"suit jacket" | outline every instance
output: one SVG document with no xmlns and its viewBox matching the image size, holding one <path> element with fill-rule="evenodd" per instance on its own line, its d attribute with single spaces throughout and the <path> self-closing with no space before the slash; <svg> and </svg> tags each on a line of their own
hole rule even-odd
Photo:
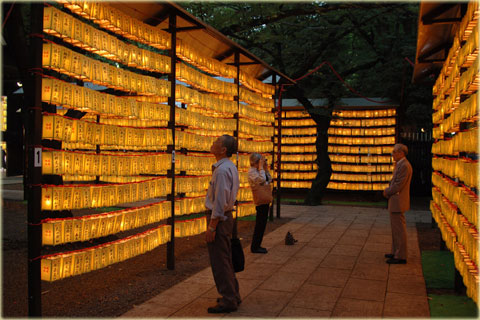
<svg viewBox="0 0 480 320">
<path fill-rule="evenodd" d="M 384 189 L 388 199 L 388 210 L 391 212 L 404 212 L 410 209 L 410 186 L 412 174 L 412 168 L 409 162 L 405 157 L 396 163 L 393 173 L 393 175 L 388 188 Z"/>
</svg>

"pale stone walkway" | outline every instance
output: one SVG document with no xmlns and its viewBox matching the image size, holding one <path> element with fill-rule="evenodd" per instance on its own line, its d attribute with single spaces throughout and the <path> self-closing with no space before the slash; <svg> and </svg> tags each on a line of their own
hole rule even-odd
<svg viewBox="0 0 480 320">
<path fill-rule="evenodd" d="M 249 317 L 262 318 L 285 317 L 291 318 L 304 317 L 315 318 L 338 317 L 430 317 L 418 243 L 415 222 L 430 222 L 430 211 L 407 211 L 408 261 L 407 265 L 387 265 L 383 254 L 391 251 L 390 223 L 386 209 L 333 206 L 322 206 L 312 207 L 283 205 L 281 217 L 291 217 L 295 219 L 265 236 L 263 244 L 269 251 L 266 255 L 252 254 L 245 248 L 246 270 L 237 274 L 243 301 L 237 312 L 229 314 L 211 315 L 207 313 L 207 307 L 215 305 L 217 294 L 210 268 L 204 270 L 122 315 L 127 318 L 142 317 L 154 318 L 161 317 Z M 294 246 L 286 246 L 283 239 L 289 230 L 298 241 Z"/>
</svg>

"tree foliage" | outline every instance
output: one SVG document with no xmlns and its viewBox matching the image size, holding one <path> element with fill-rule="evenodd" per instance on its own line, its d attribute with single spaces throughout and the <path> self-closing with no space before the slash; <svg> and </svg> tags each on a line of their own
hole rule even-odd
<svg viewBox="0 0 480 320">
<path fill-rule="evenodd" d="M 326 64 L 311 75 L 297 82 L 297 86 L 289 86 L 282 97 L 298 99 L 317 123 L 317 162 L 319 166 L 318 175 L 307 198 L 307 203 L 315 204 L 319 202 L 331 174 L 330 162 L 328 158 L 326 134 L 334 107 L 340 98 L 361 96 L 386 98 L 403 104 L 398 112 L 405 111 L 405 119 L 412 125 L 430 128 L 431 106 L 432 97 L 429 88 L 410 85 L 413 68 L 406 60 L 415 60 L 416 35 L 419 3 L 326 2 L 314 1 L 312 2 L 186 2 L 180 3 L 189 11 L 291 78 L 296 79 L 304 75 L 325 61 L 330 62 L 337 75 Z M 328 106 L 319 110 L 314 108 L 308 100 L 312 98 L 327 98 Z M 347 86 L 353 88 L 358 94 L 353 93 Z"/>
</svg>

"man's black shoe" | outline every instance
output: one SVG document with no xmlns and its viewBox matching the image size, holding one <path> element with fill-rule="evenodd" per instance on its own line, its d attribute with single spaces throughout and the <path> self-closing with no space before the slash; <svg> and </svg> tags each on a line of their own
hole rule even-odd
<svg viewBox="0 0 480 320">
<path fill-rule="evenodd" d="M 386 263 L 391 264 L 406 264 L 407 262 L 407 260 L 405 259 L 401 259 L 391 258 L 387 260 Z"/>
<path fill-rule="evenodd" d="M 385 258 L 394 258 L 394 254 L 385 254 L 385 256 L 384 254 Z"/>
<path fill-rule="evenodd" d="M 237 310 L 237 308 L 232 307 L 228 307 L 221 305 L 217 305 L 213 307 L 210 307 L 207 309 L 208 313 L 228 313 L 233 312 Z"/>
<path fill-rule="evenodd" d="M 217 301 L 217 303 L 221 302 L 221 299 L 223 298 L 219 297 L 218 297 L 216 301 Z M 240 305 L 242 302 L 242 300 L 238 300 L 237 303 L 237 305 Z"/>
<path fill-rule="evenodd" d="M 268 250 L 266 248 L 260 247 L 256 249 L 251 249 L 251 252 L 254 253 L 260 253 L 264 254 L 268 253 Z"/>
</svg>

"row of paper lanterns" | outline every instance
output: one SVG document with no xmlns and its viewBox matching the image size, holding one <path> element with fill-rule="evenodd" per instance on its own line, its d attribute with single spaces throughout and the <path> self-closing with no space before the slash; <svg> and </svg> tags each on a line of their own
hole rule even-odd
<svg viewBox="0 0 480 320">
<path fill-rule="evenodd" d="M 466 131 L 461 131 L 454 135 L 451 139 L 447 140 L 440 140 L 432 144 L 432 154 L 445 155 L 457 155 L 461 152 L 474 153 L 478 153 L 478 128 L 473 128 Z"/>
<path fill-rule="evenodd" d="M 120 184 L 94 185 L 66 185 L 58 186 L 42 185 L 41 210 L 66 210 L 114 206 L 123 203 L 139 201 L 159 197 L 165 196 L 171 192 L 171 178 L 151 178 L 147 180 L 137 182 Z"/>
<path fill-rule="evenodd" d="M 376 145 L 370 146 L 357 146 L 337 145 L 328 145 L 328 153 L 337 153 L 356 154 L 379 155 L 391 154 L 393 146 L 374 146 Z"/>
<path fill-rule="evenodd" d="M 252 215 L 256 213 L 256 208 L 254 203 L 253 202 L 250 202 L 246 203 L 242 203 L 238 205 L 237 206 L 236 218 L 237 216 L 238 218 L 247 216 Z"/>
<path fill-rule="evenodd" d="M 467 288 L 467 295 L 472 298 L 476 302 L 478 302 L 478 286 L 479 282 L 478 265 L 478 260 L 473 260 L 469 254 L 468 254 L 464 244 L 457 241 L 457 235 L 452 226 L 448 222 L 446 218 L 443 214 L 441 208 L 432 199 L 430 207 L 433 217 L 437 223 L 441 232 L 443 240 L 445 241 L 446 245 L 454 254 L 454 260 L 455 266 L 460 273 Z M 478 239 L 473 238 L 473 242 L 471 238 L 469 242 L 478 245 Z"/>
<path fill-rule="evenodd" d="M 237 120 L 232 118 L 233 119 L 214 118 L 205 116 L 199 113 L 193 112 L 189 109 L 178 108 L 175 112 L 175 121 L 176 125 L 181 125 L 190 126 L 196 128 L 204 129 L 213 131 L 220 130 L 235 131 L 237 124 Z"/>
<path fill-rule="evenodd" d="M 270 141 L 251 141 L 243 139 L 239 139 L 238 144 L 238 149 L 242 151 L 243 152 L 250 152 L 263 153 L 272 152 L 273 150 L 273 143 Z"/>
<path fill-rule="evenodd" d="M 177 39 L 177 54 L 182 60 L 186 61 L 204 71 L 215 75 L 233 79 L 236 78 L 237 72 L 237 68 L 233 66 L 225 64 L 214 59 L 203 56 L 200 52 L 184 41 L 180 39 Z M 241 70 L 239 79 L 241 84 L 252 90 L 265 95 L 270 96 L 275 93 L 275 88 L 258 80 L 242 71 Z"/>
<path fill-rule="evenodd" d="M 476 54 L 475 50 L 478 50 L 478 41 L 476 47 L 474 42 L 479 40 L 477 39 L 478 35 L 478 3 L 474 2 L 468 2 L 468 9 L 459 26 L 452 42 L 453 43 L 450 49 L 439 76 L 437 79 L 432 91 L 434 95 L 442 95 L 452 89 L 452 86 L 447 83 L 451 83 L 453 78 L 448 79 L 456 64 L 457 65 L 463 66 L 468 55 Z"/>
<path fill-rule="evenodd" d="M 291 146 L 287 145 L 282 145 L 281 148 L 281 152 L 284 153 L 315 153 L 316 151 L 316 146 L 314 145 L 295 145 Z M 275 149 L 277 149 L 277 145 L 275 145 Z"/>
<path fill-rule="evenodd" d="M 381 163 L 386 164 L 391 164 L 392 160 L 391 156 L 375 155 L 368 156 L 352 155 L 344 155 L 330 154 L 329 156 L 331 161 L 334 162 L 348 163 L 365 164 Z"/>
<path fill-rule="evenodd" d="M 430 205 L 430 209 L 432 213 L 432 216 L 437 223 L 439 228 L 441 232 L 442 238 L 444 240 L 445 244 L 450 251 L 453 251 L 456 238 L 456 234 L 452 226 L 448 222 L 439 205 L 432 200 L 431 199 Z"/>
<path fill-rule="evenodd" d="M 361 127 L 365 128 L 370 127 L 393 126 L 396 124 L 396 118 L 392 117 L 393 118 L 384 118 L 362 119 L 337 119 L 333 118 L 331 121 L 331 127 Z"/>
<path fill-rule="evenodd" d="M 65 185 L 61 186 L 47 185 L 42 186 L 41 210 L 66 210 L 115 206 L 122 203 L 135 202 L 154 198 L 163 197 L 171 193 L 172 179 L 162 177 L 160 178 L 150 178 L 135 182 L 99 185 L 101 184 L 87 185 Z M 175 193 L 181 193 L 206 192 L 211 176 L 201 176 L 199 177 L 177 177 L 175 180 Z"/>
<path fill-rule="evenodd" d="M 435 100 L 436 104 L 435 106 L 438 110 L 432 116 L 433 122 L 436 124 L 441 122 L 444 118 L 445 114 L 449 114 L 453 111 L 460 105 L 461 97 L 463 95 L 470 95 L 474 93 L 478 90 L 480 79 L 479 73 L 480 69 L 480 62 L 479 57 L 477 57 L 474 64 L 459 76 L 460 72 L 460 67 L 456 66 L 457 74 L 453 74 L 447 79 L 458 79 L 454 86 L 454 90 L 452 90 L 447 98 L 441 97 Z"/>
<path fill-rule="evenodd" d="M 241 101 L 244 101 L 250 104 L 256 105 L 262 107 L 261 111 L 266 112 L 271 112 L 273 108 L 275 108 L 274 100 L 270 98 L 266 98 L 256 93 L 252 92 L 247 89 L 240 87 L 239 93 L 239 97 Z"/>
<path fill-rule="evenodd" d="M 450 226 L 452 227 L 456 234 L 457 240 L 464 244 L 470 256 L 476 261 L 478 261 L 478 246 L 477 242 L 479 238 L 477 230 L 474 224 L 470 223 L 467 217 L 458 212 L 458 207 L 441 194 L 441 191 L 437 188 L 433 188 L 432 193 L 433 199 L 445 217 Z"/>
<path fill-rule="evenodd" d="M 95 145 L 112 145 L 122 148 L 133 146 L 141 146 L 145 149 L 165 149 L 166 146 L 172 144 L 171 139 L 171 131 L 164 128 L 159 129 L 143 128 L 134 128 L 100 124 L 74 119 L 70 119 L 56 115 L 43 115 L 43 123 L 42 138 L 59 140 L 67 142 L 77 142 Z M 182 131 L 177 131 L 175 137 L 175 145 L 180 148 L 186 148 L 191 150 L 204 151 L 209 151 L 212 144 L 216 137 L 214 136 L 204 136 Z M 270 152 L 273 147 L 273 143 L 268 141 L 248 141 L 240 138 L 239 145 L 239 150 L 246 152 Z"/>
<path fill-rule="evenodd" d="M 332 114 L 334 117 L 347 118 L 375 118 L 392 117 L 396 116 L 396 109 L 374 109 L 372 110 L 334 110 Z"/>
<path fill-rule="evenodd" d="M 47 219 L 42 222 L 42 245 L 57 245 L 74 242 L 85 241 L 114 234 L 161 221 L 170 217 L 171 204 L 168 200 L 162 202 L 145 206 L 120 210 L 106 213 L 70 218 Z"/>
<path fill-rule="evenodd" d="M 272 112 L 263 112 L 259 110 L 258 109 L 248 105 L 240 104 L 240 109 L 239 113 L 241 116 L 256 120 L 270 125 L 274 122 L 275 116 L 276 115 Z"/>
<path fill-rule="evenodd" d="M 165 72 L 169 71 L 151 67 L 145 56 L 152 54 L 152 59 L 158 58 L 157 56 L 165 57 L 150 51 L 141 49 L 135 46 L 127 44 L 115 37 L 111 36 L 107 33 L 83 23 L 79 20 L 53 7 L 46 7 L 44 11 L 44 32 L 61 38 L 67 42 L 115 61 L 120 61 L 129 66 L 139 67 L 150 71 Z M 107 29 L 127 37 L 129 36 L 134 40 L 142 42 L 160 49 L 170 49 L 170 35 L 162 31 L 127 17 L 108 5 L 102 9 L 112 13 L 110 18 L 116 20 L 112 21 L 108 19 L 100 22 L 100 26 L 112 25 L 120 19 L 128 20 L 128 28 L 121 23 L 120 27 Z M 217 60 L 201 56 L 198 51 L 187 43 L 177 39 L 177 52 L 178 56 L 207 72 L 232 79 L 236 77 L 236 68 L 227 65 Z M 253 90 L 270 95 L 274 95 L 274 88 L 241 72 L 240 79 L 243 84 Z M 76 13 L 82 15 L 83 10 L 75 10 Z M 122 27 L 126 27 L 127 31 L 121 31 Z M 123 18 L 118 18 L 119 14 Z"/>
<path fill-rule="evenodd" d="M 283 128 L 283 123 L 282 126 L 282 140 L 284 136 L 316 136 L 317 134 L 317 129 L 316 127 L 306 128 L 298 127 L 300 128 Z M 278 131 L 276 131 L 276 132 L 278 136 Z"/>
<path fill-rule="evenodd" d="M 473 301 L 475 301 L 478 305 L 478 287 L 480 282 L 478 266 L 478 260 L 474 262 L 468 254 L 467 254 L 463 244 L 456 241 L 454 251 L 453 249 L 455 266 L 459 272 L 467 289 L 466 292 L 467 296 L 471 297 Z"/>
<path fill-rule="evenodd" d="M 316 171 L 318 167 L 316 163 L 286 163 L 282 162 L 281 166 L 282 170 L 287 170 L 306 171 Z"/>
<path fill-rule="evenodd" d="M 226 100 L 214 99 L 214 102 L 220 101 L 226 103 L 231 103 L 232 107 L 227 109 L 228 108 L 218 108 L 210 105 L 208 109 L 201 106 L 198 106 L 193 104 L 189 105 L 187 110 L 201 114 L 208 117 L 212 117 L 213 116 L 218 117 L 219 115 L 224 117 L 234 115 L 238 110 L 242 120 L 242 118 L 247 119 L 256 124 L 265 126 L 267 125 L 271 126 L 275 116 L 272 112 L 264 112 L 260 110 L 253 105 L 239 104 L 239 109 L 237 107 L 237 103 L 232 101 Z M 181 86 L 176 86 L 188 89 L 188 88 Z M 203 95 L 207 97 L 211 97 L 212 96 Z"/>
<path fill-rule="evenodd" d="M 383 182 L 390 181 L 392 177 L 392 174 L 357 174 L 333 172 L 331 177 L 330 180 L 338 181 L 342 181 L 365 182 Z"/>
<path fill-rule="evenodd" d="M 148 149 L 159 149 L 172 144 L 172 137 L 171 130 L 164 128 L 157 129 L 149 128 L 124 127 L 118 126 L 101 124 L 63 117 L 57 115 L 52 114 L 43 116 L 42 139 L 49 139 L 60 140 L 66 142 L 79 142 L 94 145 L 111 145 L 123 147 L 134 146 L 142 146 Z"/>
<path fill-rule="evenodd" d="M 171 48 L 170 35 L 166 32 L 158 28 L 153 27 L 134 18 L 114 8 L 107 4 L 99 2 L 83 1 L 62 1 L 58 1 L 68 9 L 86 19 L 91 20 L 101 27 L 124 37 L 128 39 L 147 44 L 161 50 L 167 49 Z"/>
<path fill-rule="evenodd" d="M 391 145 L 395 144 L 395 136 L 377 137 L 353 137 L 333 136 L 328 136 L 328 144 L 336 144 L 359 145 Z"/>
<path fill-rule="evenodd" d="M 432 162 L 432 166 L 434 170 L 440 171 L 446 175 L 452 178 L 457 178 L 461 181 L 466 185 L 472 188 L 476 188 L 479 184 L 478 175 L 478 161 L 474 161 L 467 158 L 445 158 L 433 157 Z"/>
<path fill-rule="evenodd" d="M 250 187 L 243 187 L 238 189 L 240 190 L 238 191 L 236 200 L 242 202 L 249 202 L 253 201 L 253 197 L 252 192 Z"/>
<path fill-rule="evenodd" d="M 111 242 L 91 248 L 47 256 L 41 257 L 41 280 L 50 282 L 90 272 L 96 270 L 104 268 L 112 264 L 126 260 L 150 251 L 170 240 L 171 226 L 167 225 L 163 225 L 156 228 L 134 236 Z"/>
<path fill-rule="evenodd" d="M 288 181 L 282 180 L 281 183 L 281 187 L 284 188 L 304 189 L 310 189 L 311 187 L 312 182 L 310 181 Z"/>
<path fill-rule="evenodd" d="M 130 208 L 106 213 L 70 218 L 47 219 L 42 221 L 42 245 L 51 245 L 55 246 L 60 244 L 84 241 L 106 236 L 156 223 L 171 217 L 171 201 L 163 201 L 161 202 L 140 207 Z M 174 204 L 175 216 L 179 216 L 202 212 L 206 211 L 205 204 L 205 197 L 199 197 L 195 198 L 186 198 L 176 200 Z"/>
<path fill-rule="evenodd" d="M 437 172 L 432 173 L 432 180 L 433 188 L 437 188 L 444 197 L 454 204 L 460 208 L 461 213 L 473 224 L 478 228 L 479 224 L 478 219 L 478 196 L 473 192 L 469 188 L 460 186 L 459 184 L 448 178 L 443 176 Z M 436 192 L 432 191 L 432 195 Z"/>
<path fill-rule="evenodd" d="M 55 79 L 42 78 L 42 102 L 64 107 L 92 113 L 100 114 L 104 116 L 134 117 L 138 119 L 151 120 L 157 120 L 170 121 L 170 105 L 138 101 L 135 99 L 111 95 L 87 88 Z"/>
<path fill-rule="evenodd" d="M 282 144 L 299 144 L 297 145 L 304 144 L 314 144 L 316 141 L 317 137 L 315 136 L 298 137 L 292 136 L 294 137 L 288 136 L 282 136 L 281 140 Z M 275 143 L 278 143 L 278 135 L 274 138 Z"/>
<path fill-rule="evenodd" d="M 443 132 L 450 132 L 454 129 L 458 127 L 462 122 L 475 122 L 478 118 L 478 97 L 476 92 L 470 96 L 470 97 L 460 104 L 458 108 L 454 110 L 450 116 L 441 123 L 439 123 L 440 135 L 441 136 L 437 138 L 443 138 Z"/>
<path fill-rule="evenodd" d="M 282 172 L 281 176 L 282 180 L 286 179 L 295 180 L 311 180 L 315 178 L 317 174 L 316 172 L 290 172 L 286 171 L 288 172 Z M 277 178 L 277 172 L 274 172 L 274 178 Z"/>
<path fill-rule="evenodd" d="M 81 80 L 91 82 L 95 84 L 102 85 L 110 88 L 127 92 L 136 92 L 142 95 L 153 95 L 169 97 L 171 92 L 170 88 L 171 84 L 169 81 L 135 73 L 130 71 L 119 68 L 92 58 L 87 57 L 77 53 L 65 47 L 50 43 L 44 43 L 42 57 L 42 66 Z"/>
<path fill-rule="evenodd" d="M 157 128 L 161 127 L 165 128 L 168 127 L 168 120 L 149 120 L 135 119 L 119 118 L 111 117 L 113 118 L 105 117 L 100 117 L 99 123 L 103 124 L 128 127 L 152 128 Z M 58 108 L 57 110 L 57 114 L 61 114 Z M 81 118 L 88 120 L 88 116 Z"/>
<path fill-rule="evenodd" d="M 393 172 L 394 166 L 393 164 L 370 165 L 361 165 L 363 166 L 358 165 L 340 164 L 336 163 L 332 163 L 332 170 L 335 172 L 354 172 L 358 173 L 363 172 L 375 173 L 386 172 Z"/>
<path fill-rule="evenodd" d="M 388 187 L 389 183 L 362 183 L 348 182 L 344 182 L 330 181 L 328 185 L 327 186 L 328 189 L 339 190 L 363 191 L 379 191 L 383 190 Z"/>
<path fill-rule="evenodd" d="M 334 135 L 357 136 L 388 136 L 395 135 L 395 127 L 372 128 L 343 128 L 331 127 L 327 130 L 329 135 Z"/>
<path fill-rule="evenodd" d="M 146 50 L 125 42 L 109 34 L 94 27 L 84 23 L 78 19 L 53 7 L 45 7 L 43 19 L 44 23 L 43 27 L 45 33 L 55 36 L 72 45 L 97 54 L 114 61 L 120 62 L 126 65 L 139 68 L 145 70 L 156 72 L 166 73 L 170 72 L 170 57 Z"/>
<path fill-rule="evenodd" d="M 166 97 L 170 97 L 170 82 L 166 80 L 160 80 L 149 76 L 145 76 L 121 69 L 91 58 L 86 57 L 62 46 L 50 43 L 44 43 L 43 48 L 42 63 L 43 67 L 55 70 L 73 77 L 85 80 L 119 90 L 130 92 L 136 92 L 146 95 L 153 95 Z M 179 77 L 188 82 L 196 85 L 205 90 L 222 94 L 230 99 L 237 94 L 237 87 L 235 84 L 221 81 L 202 74 L 182 64 L 176 64 L 179 71 Z M 76 106 L 81 109 L 81 99 L 76 105 L 74 102 L 74 89 L 70 86 L 63 86 L 56 84 L 51 93 L 46 90 L 50 87 L 46 86 L 44 95 L 46 96 L 45 100 L 50 100 L 54 103 L 58 103 L 67 106 Z M 265 109 L 262 111 L 270 111 L 273 106 L 273 100 L 258 95 L 243 88 L 240 88 L 240 99 L 260 106 Z M 189 101 L 189 90 L 184 90 L 179 93 L 179 100 Z M 47 99 L 50 94 L 52 99 Z M 91 104 L 85 103 L 86 107 Z M 77 90 L 80 94 L 82 90 Z"/>
<path fill-rule="evenodd" d="M 176 77 L 180 80 L 192 86 L 205 91 L 215 93 L 219 93 L 228 96 L 236 96 L 238 88 L 236 84 L 229 82 L 222 81 L 211 77 L 192 68 L 182 63 L 176 63 Z"/>
<path fill-rule="evenodd" d="M 312 153 L 313 154 L 281 154 L 281 159 L 282 163 L 287 162 L 313 162 L 317 157 L 317 155 Z M 275 161 L 279 161 L 278 160 L 276 152 L 274 156 Z"/>
<path fill-rule="evenodd" d="M 452 45 L 440 73 L 433 88 L 433 94 L 436 95 L 432 106 L 435 111 L 432 116 L 433 123 L 437 125 L 433 130 L 433 138 L 438 139 L 445 139 L 444 133 L 448 132 L 454 135 L 452 139 L 436 141 L 432 146 L 432 154 L 437 155 L 444 155 L 455 156 L 462 152 L 473 153 L 478 153 L 478 129 L 459 132 L 461 122 L 468 121 L 476 121 L 478 117 L 476 95 L 471 96 L 477 91 L 480 80 L 478 73 L 479 69 L 478 46 L 478 2 L 472 0 L 468 5 L 467 11 L 455 34 Z M 478 181 L 476 164 L 469 164 L 461 159 L 451 160 L 447 158 L 433 157 L 431 166 L 436 170 L 432 174 L 432 194 L 433 200 L 430 207 L 432 215 L 437 222 L 447 246 L 454 254 L 455 266 L 461 275 L 467 288 L 467 293 L 474 301 L 478 302 L 478 232 L 478 196 L 467 187 L 454 181 L 450 177 L 454 178 L 465 179 L 464 183 L 477 187 Z M 461 103 L 461 95 L 471 95 L 469 99 Z"/>
<path fill-rule="evenodd" d="M 238 128 L 239 132 L 246 133 L 254 136 L 263 137 L 265 140 L 265 137 L 269 138 L 273 136 L 274 132 L 274 130 L 273 126 L 262 126 L 250 123 L 241 119 L 240 119 Z"/>
<path fill-rule="evenodd" d="M 136 176 L 142 174 L 162 174 L 171 168 L 171 163 L 172 159 L 171 154 L 161 153 L 106 153 L 100 154 L 84 152 L 73 152 L 57 150 L 44 150 L 42 153 L 42 174 L 50 174 L 59 175 L 70 174 L 98 176 Z M 215 162 L 215 158 L 207 155 L 186 154 L 177 154 L 175 158 L 175 169 L 179 171 L 197 171 L 211 173 L 211 166 Z"/>
</svg>

